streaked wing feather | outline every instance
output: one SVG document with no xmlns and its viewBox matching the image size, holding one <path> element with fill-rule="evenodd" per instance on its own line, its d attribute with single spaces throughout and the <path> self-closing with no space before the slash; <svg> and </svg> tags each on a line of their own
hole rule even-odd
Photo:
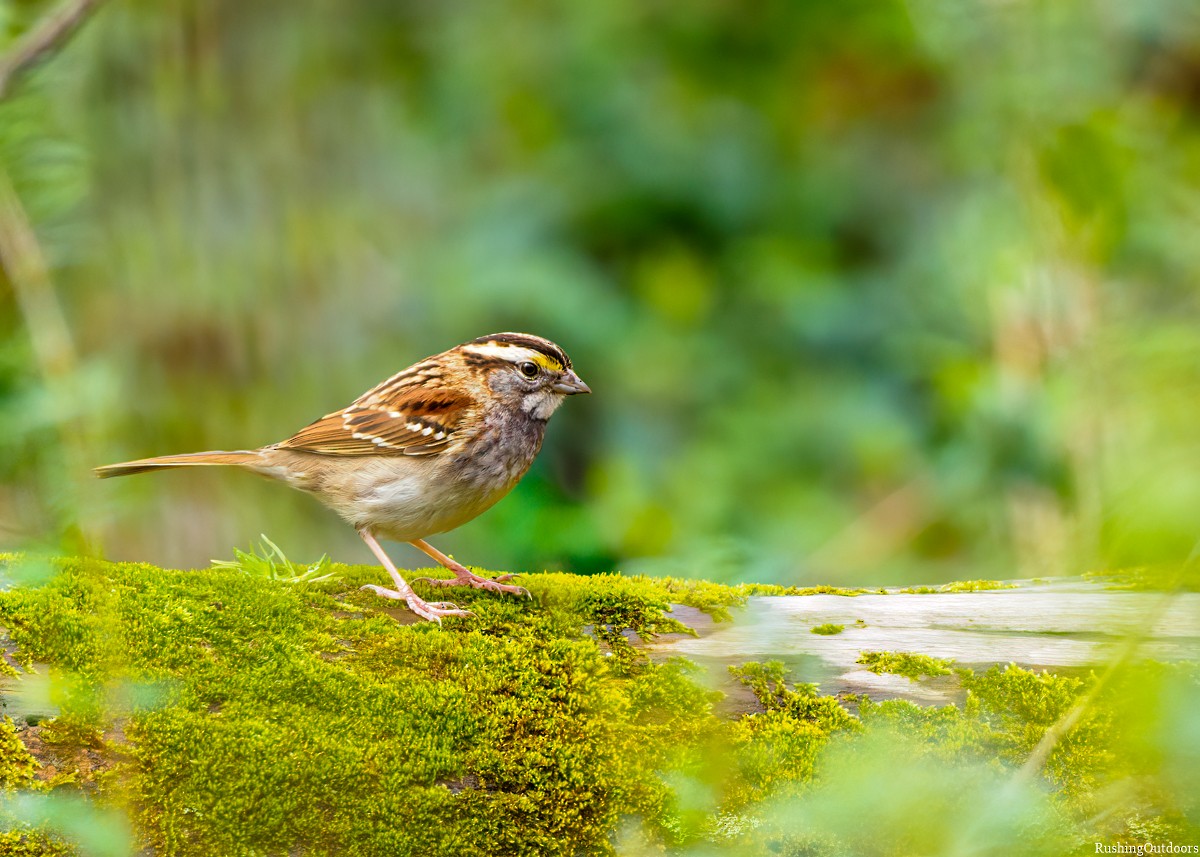
<svg viewBox="0 0 1200 857">
<path fill-rule="evenodd" d="M 432 455 L 443 451 L 459 439 L 472 402 L 468 399 L 441 389 L 410 388 L 398 390 L 386 402 L 377 397 L 368 405 L 362 397 L 354 405 L 319 419 L 278 445 L 284 448 L 331 455 Z"/>
</svg>

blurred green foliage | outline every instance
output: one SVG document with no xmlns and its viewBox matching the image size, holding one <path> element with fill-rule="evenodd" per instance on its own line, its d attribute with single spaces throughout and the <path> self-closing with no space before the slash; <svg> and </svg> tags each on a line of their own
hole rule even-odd
<svg viewBox="0 0 1200 857">
<path fill-rule="evenodd" d="M 23 546 L 91 543 L 113 557 L 197 566 L 266 530 L 293 556 L 365 556 L 352 534 L 308 499 L 238 474 L 184 473 L 92 486 L 86 467 L 127 457 L 274 442 L 417 358 L 494 329 L 532 330 L 561 342 L 597 395 L 563 408 L 536 468 L 511 498 L 441 546 L 494 567 L 647 570 L 736 581 L 870 583 L 1047 573 L 1181 559 L 1196 539 L 1200 457 L 1192 413 L 1200 387 L 1195 233 L 1200 155 L 1200 10 L 1187 0 L 988 0 L 510 3 L 134 0 L 105 5 L 77 38 L 0 104 L 0 161 L 46 256 L 75 357 L 60 366 L 38 356 L 39 315 L 0 289 L 0 539 Z M 47 7 L 31 0 L 0 1 L 0 38 L 13 39 Z"/>
</svg>

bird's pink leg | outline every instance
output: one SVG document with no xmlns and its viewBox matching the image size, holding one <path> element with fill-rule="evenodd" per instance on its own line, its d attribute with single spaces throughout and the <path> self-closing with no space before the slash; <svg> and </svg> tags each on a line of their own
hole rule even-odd
<svg viewBox="0 0 1200 857">
<path fill-rule="evenodd" d="M 513 575 L 509 574 L 501 575 L 495 579 L 485 578 L 475 574 L 423 540 L 418 539 L 408 542 L 425 553 L 446 568 L 453 572 L 455 576 L 453 580 L 446 580 L 430 578 L 417 578 L 433 586 L 460 586 L 465 585 L 484 590 L 532 597 L 525 587 L 504 584 L 500 581 L 511 579 Z"/>
<path fill-rule="evenodd" d="M 373 535 L 367 530 L 358 530 L 360 536 L 387 570 L 395 583 L 396 589 L 392 590 L 384 587 L 368 584 L 360 588 L 372 591 L 383 597 L 404 601 L 413 612 L 425 619 L 440 622 L 443 616 L 469 616 L 473 614 L 449 602 L 426 602 L 418 596 L 405 581 Z"/>
</svg>

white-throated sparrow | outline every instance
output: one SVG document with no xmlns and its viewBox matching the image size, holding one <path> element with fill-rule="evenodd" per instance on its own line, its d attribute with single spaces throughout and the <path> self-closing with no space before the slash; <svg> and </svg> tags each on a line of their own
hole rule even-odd
<svg viewBox="0 0 1200 857">
<path fill-rule="evenodd" d="M 466 585 L 501 592 L 528 594 L 520 587 L 479 576 L 423 541 L 426 536 L 447 532 L 478 516 L 506 495 L 529 468 L 542 443 L 547 421 L 567 395 L 592 392 L 573 370 L 566 352 L 549 340 L 523 333 L 499 333 L 479 338 L 413 364 L 356 399 L 351 405 L 317 420 L 288 439 L 256 450 L 202 452 L 151 458 L 99 467 L 95 472 L 101 478 L 183 466 L 234 465 L 278 480 L 312 494 L 351 524 L 388 571 L 396 587 L 364 586 L 385 597 L 405 601 L 412 611 L 429 620 L 470 614 L 451 603 L 423 601 L 402 577 L 376 540 L 379 536 L 410 543 L 453 572 L 454 580 L 426 580 L 440 586 Z"/>
</svg>

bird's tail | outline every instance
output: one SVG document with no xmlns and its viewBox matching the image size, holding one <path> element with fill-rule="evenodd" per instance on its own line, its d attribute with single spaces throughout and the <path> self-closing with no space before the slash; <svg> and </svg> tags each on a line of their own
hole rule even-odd
<svg viewBox="0 0 1200 857">
<path fill-rule="evenodd" d="M 261 462 L 261 457 L 257 451 L 214 451 L 162 456 L 102 466 L 94 469 L 95 474 L 100 478 L 130 475 L 156 470 L 203 465 L 244 465 Z"/>
</svg>

